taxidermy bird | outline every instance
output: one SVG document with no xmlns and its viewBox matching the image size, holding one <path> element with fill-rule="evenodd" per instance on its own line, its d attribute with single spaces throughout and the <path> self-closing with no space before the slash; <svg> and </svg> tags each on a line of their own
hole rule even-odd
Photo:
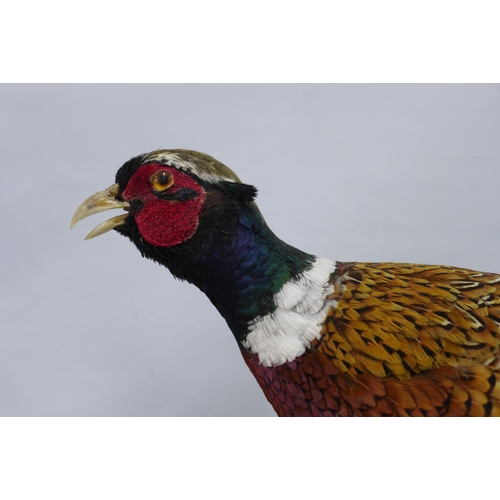
<svg viewBox="0 0 500 500">
<path fill-rule="evenodd" d="M 190 282 L 204 292 L 226 321 L 240 348 L 244 359 L 277 414 L 283 416 L 500 416 L 500 275 L 445 266 L 390 263 L 337 262 L 296 249 L 278 238 L 267 225 L 255 202 L 256 188 L 243 183 L 229 168 L 206 154 L 184 150 L 158 150 L 132 158 L 117 171 L 115 184 L 87 199 L 76 211 L 71 226 L 87 216 L 110 209 L 121 209 L 126 212 L 99 224 L 86 238 L 92 238 L 113 229 L 131 240 L 143 256 L 165 266 L 176 278 Z"/>
</svg>

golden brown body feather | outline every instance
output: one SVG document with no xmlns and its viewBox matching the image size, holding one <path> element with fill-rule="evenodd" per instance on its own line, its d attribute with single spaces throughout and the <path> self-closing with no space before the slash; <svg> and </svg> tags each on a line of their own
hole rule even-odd
<svg viewBox="0 0 500 500">
<path fill-rule="evenodd" d="M 336 302 L 329 311 L 320 337 L 303 356 L 291 363 L 266 369 L 260 367 L 255 357 L 244 353 L 245 360 L 254 373 L 271 403 L 280 415 L 391 415 L 466 416 L 500 415 L 499 327 L 500 323 L 500 276 L 452 267 L 386 263 L 340 263 L 331 280 L 335 291 L 327 298 Z"/>
</svg>

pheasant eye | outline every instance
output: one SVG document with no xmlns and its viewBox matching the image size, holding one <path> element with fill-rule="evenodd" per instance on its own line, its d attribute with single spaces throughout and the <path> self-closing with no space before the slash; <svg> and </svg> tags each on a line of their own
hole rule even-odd
<svg viewBox="0 0 500 500">
<path fill-rule="evenodd" d="M 173 176 L 168 172 L 164 170 L 160 170 L 155 173 L 151 178 L 151 183 L 155 191 L 161 192 L 169 188 L 173 183 Z"/>
</svg>

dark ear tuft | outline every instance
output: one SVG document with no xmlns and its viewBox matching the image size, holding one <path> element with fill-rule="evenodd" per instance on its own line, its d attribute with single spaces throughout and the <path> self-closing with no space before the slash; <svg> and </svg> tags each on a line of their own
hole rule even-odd
<svg viewBox="0 0 500 500">
<path fill-rule="evenodd" d="M 251 185 L 246 184 L 227 181 L 219 181 L 218 186 L 221 190 L 243 202 L 248 203 L 254 200 L 257 194 L 257 188 Z"/>
</svg>

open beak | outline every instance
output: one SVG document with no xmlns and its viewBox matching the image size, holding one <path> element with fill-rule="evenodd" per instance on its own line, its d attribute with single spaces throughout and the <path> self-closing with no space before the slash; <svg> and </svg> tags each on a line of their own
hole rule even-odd
<svg viewBox="0 0 500 500">
<path fill-rule="evenodd" d="M 115 184 L 105 190 L 98 192 L 88 198 L 79 206 L 74 215 L 71 222 L 71 229 L 80 221 L 88 216 L 108 210 L 121 208 L 127 211 L 127 213 L 119 215 L 103 222 L 95 228 L 86 236 L 86 240 L 96 237 L 105 233 L 118 226 L 125 224 L 125 219 L 129 216 L 128 211 L 130 207 L 129 203 L 124 201 L 120 201 L 115 198 L 119 191 L 119 185 Z"/>
</svg>

